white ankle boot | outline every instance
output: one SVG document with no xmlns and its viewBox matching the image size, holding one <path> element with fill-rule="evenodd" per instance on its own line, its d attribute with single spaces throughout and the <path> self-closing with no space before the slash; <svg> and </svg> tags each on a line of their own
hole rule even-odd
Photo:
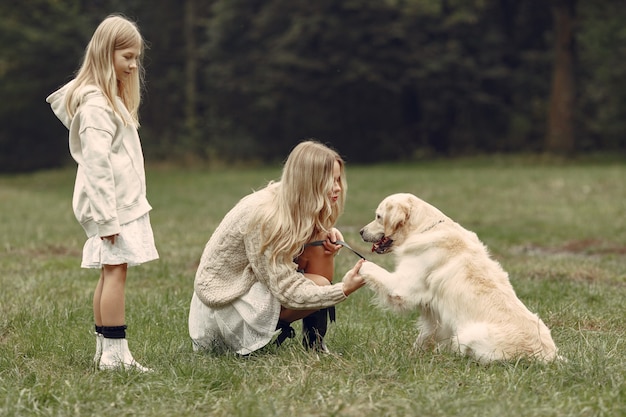
<svg viewBox="0 0 626 417">
<path fill-rule="evenodd" d="M 99 364 L 102 353 L 102 346 L 103 342 L 102 341 L 104 338 L 102 334 L 98 333 L 94 333 L 94 334 L 96 338 L 96 351 L 94 355 L 93 361 L 96 366 Z"/>
<path fill-rule="evenodd" d="M 137 362 L 136 362 L 128 348 L 128 344 L 126 339 L 113 339 L 102 337 L 102 353 L 98 366 L 100 370 L 115 370 L 120 369 L 135 370 L 141 372 L 152 372 L 152 369 L 144 367 Z"/>
</svg>

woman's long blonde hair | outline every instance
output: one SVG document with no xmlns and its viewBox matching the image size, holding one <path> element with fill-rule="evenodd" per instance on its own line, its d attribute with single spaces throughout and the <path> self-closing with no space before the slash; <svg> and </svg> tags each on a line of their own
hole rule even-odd
<svg viewBox="0 0 626 417">
<path fill-rule="evenodd" d="M 307 140 L 299 144 L 293 149 L 284 165 L 280 182 L 268 185 L 275 193 L 258 212 L 253 222 L 261 222 L 262 252 L 270 248 L 272 262 L 291 261 L 301 252 L 303 247 L 314 235 L 328 232 L 334 225 L 344 208 L 347 189 L 344 161 L 337 152 L 314 140 Z M 334 163 L 339 162 L 341 191 L 337 201 L 333 203 L 330 198 L 334 182 Z"/>
<path fill-rule="evenodd" d="M 113 111 L 124 120 L 124 124 L 132 124 L 138 127 L 139 123 L 138 111 L 141 99 L 141 89 L 144 77 L 144 69 L 141 63 L 144 49 L 144 41 L 135 23 L 120 15 L 110 15 L 99 24 L 86 48 L 82 64 L 74 80 L 67 93 L 66 109 L 69 115 L 73 117 L 80 102 L 79 90 L 86 85 L 94 85 L 102 91 Z M 123 83 L 117 80 L 114 65 L 114 51 L 128 48 L 138 48 L 140 53 L 137 62 L 137 70 Z M 131 120 L 124 116 L 124 112 L 120 111 L 116 97 L 120 97 L 130 115 Z"/>
</svg>

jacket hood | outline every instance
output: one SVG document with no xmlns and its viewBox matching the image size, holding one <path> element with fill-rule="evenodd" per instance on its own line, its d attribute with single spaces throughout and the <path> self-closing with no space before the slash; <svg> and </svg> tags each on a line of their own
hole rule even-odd
<svg viewBox="0 0 626 417">
<path fill-rule="evenodd" d="M 68 90 L 74 82 L 74 79 L 56 91 L 51 94 L 46 98 L 46 102 L 50 104 L 53 112 L 59 119 L 63 123 L 65 127 L 69 129 L 72 119 L 67 112 L 66 107 L 66 98 Z M 78 93 L 81 104 L 87 96 L 93 93 L 101 94 L 100 90 L 95 85 L 87 85 L 82 87 Z"/>
</svg>

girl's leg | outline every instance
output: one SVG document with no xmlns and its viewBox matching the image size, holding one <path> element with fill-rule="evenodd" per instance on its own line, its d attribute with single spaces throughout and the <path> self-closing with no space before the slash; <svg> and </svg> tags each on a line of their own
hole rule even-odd
<svg viewBox="0 0 626 417">
<path fill-rule="evenodd" d="M 98 366 L 102 352 L 102 320 L 100 312 L 100 302 L 102 291 L 102 287 L 104 279 L 104 272 L 105 271 L 101 270 L 101 274 L 95 289 L 93 297 L 93 310 L 95 327 L 96 345 L 96 351 L 94 355 L 93 362 Z"/>
<path fill-rule="evenodd" d="M 104 268 L 101 271 L 100 277 L 96 286 L 93 297 L 93 309 L 94 319 L 95 325 L 99 327 L 102 326 L 102 319 L 100 307 L 102 291 L 104 279 Z"/>
<path fill-rule="evenodd" d="M 127 264 L 119 265 L 107 265 L 103 266 L 102 283 L 100 294 L 99 312 L 102 326 L 112 327 L 113 326 L 121 326 L 125 325 L 125 287 L 127 272 Z M 96 317 L 99 315 L 96 312 Z"/>
<path fill-rule="evenodd" d="M 127 264 L 119 265 L 105 265 L 103 269 L 103 279 L 100 297 L 100 315 L 102 322 L 103 342 L 103 350 L 99 365 L 100 370 L 122 368 L 133 369 L 144 372 L 151 371 L 135 361 L 128 348 L 126 337 L 125 310 L 125 286 L 127 274 Z"/>
</svg>

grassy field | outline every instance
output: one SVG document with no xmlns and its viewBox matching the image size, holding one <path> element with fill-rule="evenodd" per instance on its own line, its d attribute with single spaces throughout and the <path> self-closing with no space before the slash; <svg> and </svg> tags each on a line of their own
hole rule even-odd
<svg viewBox="0 0 626 417">
<path fill-rule="evenodd" d="M 138 361 L 157 370 L 152 374 L 95 371 L 91 362 L 94 346 L 91 298 L 98 273 L 78 268 L 84 237 L 71 212 L 73 169 L 0 177 L 0 416 L 357 416 L 626 416 L 626 305 L 626 164 L 618 162 L 545 163 L 517 158 L 483 158 L 407 165 L 348 166 L 348 204 L 339 224 L 348 243 L 374 261 L 391 268 L 392 258 L 371 254 L 357 233 L 370 219 L 381 198 L 394 192 L 413 192 L 480 236 L 508 272 L 519 298 L 544 319 L 567 362 L 545 365 L 524 361 L 483 366 L 452 354 L 412 351 L 416 315 L 397 316 L 372 306 L 372 294 L 366 287 L 338 306 L 337 319 L 326 339 L 334 354 L 319 357 L 302 349 L 298 338 L 280 348 L 246 358 L 193 352 L 187 333 L 187 316 L 195 269 L 204 244 L 223 215 L 241 196 L 279 176 L 279 167 L 211 170 L 148 167 L 149 198 L 153 206 L 152 221 L 161 260 L 130 269 L 127 290 L 128 343 Z M 358 259 L 344 250 L 337 258 L 336 277 L 340 276 Z"/>
</svg>

